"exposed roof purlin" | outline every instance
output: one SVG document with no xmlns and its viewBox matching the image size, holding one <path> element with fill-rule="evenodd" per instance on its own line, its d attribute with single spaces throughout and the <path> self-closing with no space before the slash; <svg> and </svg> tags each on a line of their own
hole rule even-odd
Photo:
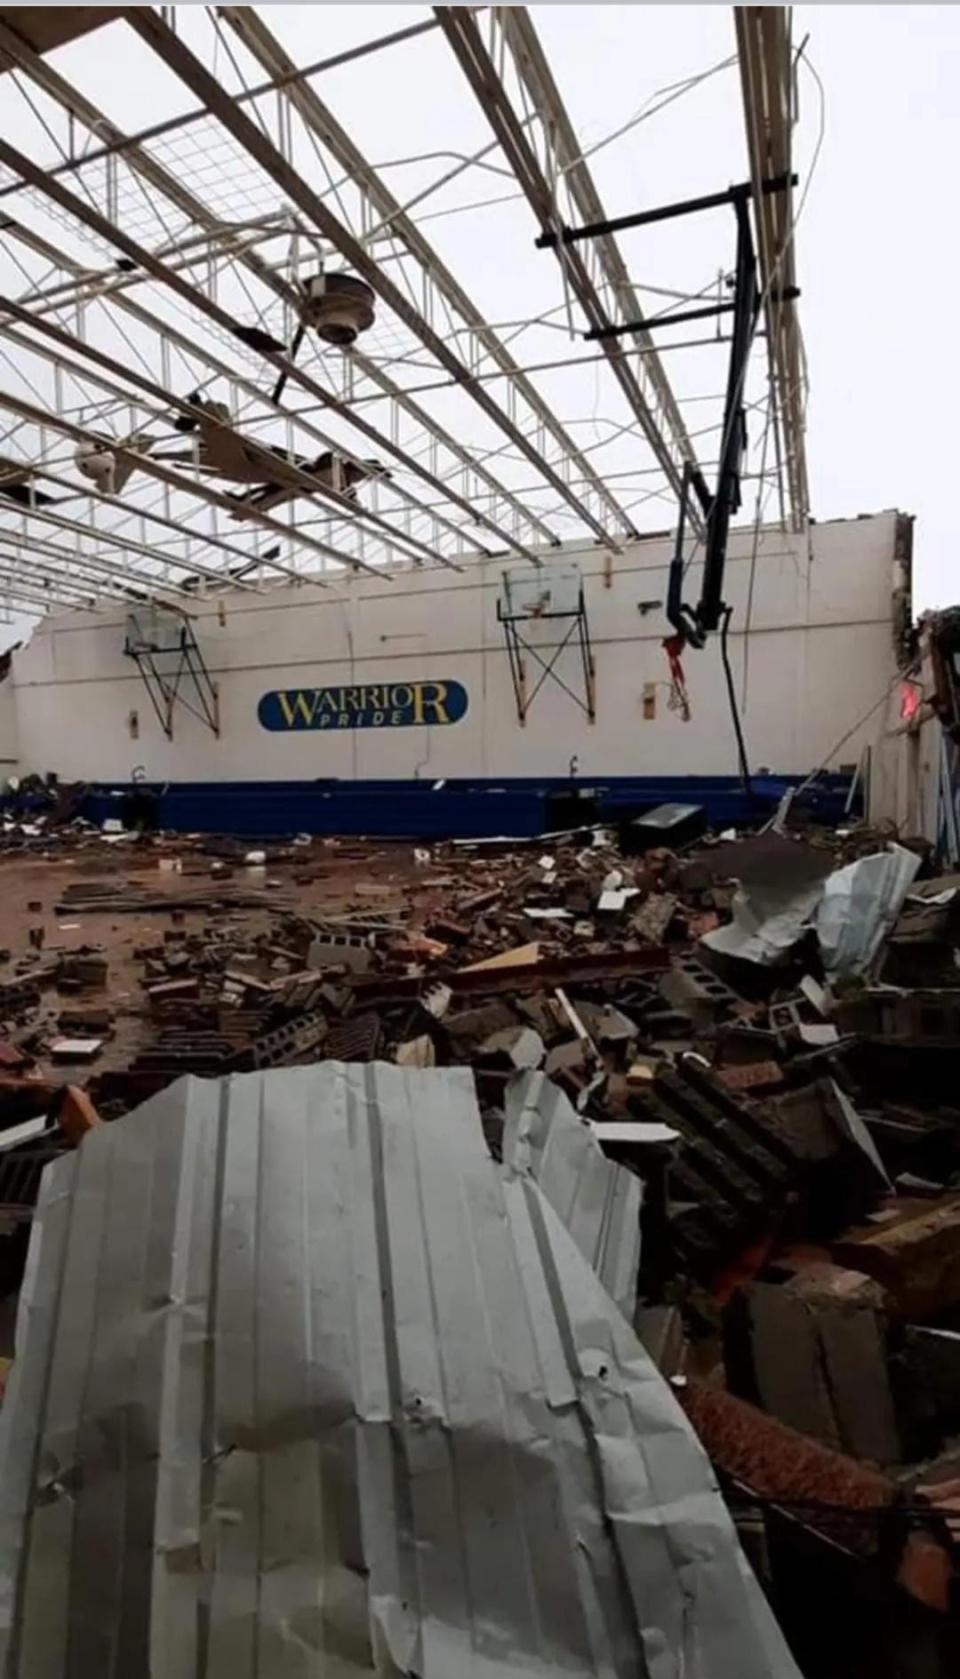
<svg viewBox="0 0 960 1679">
<path fill-rule="evenodd" d="M 252 398 L 269 406 L 262 390 L 240 372 L 224 363 L 207 348 L 191 341 L 174 327 L 124 293 L 120 296 L 112 292 L 108 301 L 229 381 Z M 17 238 L 52 262 L 81 274 L 80 268 L 56 248 L 16 222 L 8 222 L 0 232 L 8 237 Z M 272 405 L 275 418 L 290 420 L 302 431 L 323 444 L 325 448 L 334 448 L 346 459 L 358 459 L 349 450 L 334 444 L 330 436 L 302 417 L 279 405 Z M 464 529 L 404 492 L 400 486 L 393 485 L 395 492 L 416 512 L 428 512 L 435 523 L 463 541 Z M 488 552 L 478 543 L 475 550 L 482 556 Z M 43 318 L 35 311 L 31 311 L 31 321 Z M 99 293 L 93 300 L 104 303 L 107 299 Z M 271 272 L 265 269 L 264 278 Z M 403 536 L 404 541 L 414 540 Z"/>
<path fill-rule="evenodd" d="M 433 8 L 466 78 L 543 231 L 554 231 L 558 220 L 553 190 L 487 51 L 470 7 L 438 7 Z M 682 464 L 672 453 L 643 394 L 627 354 L 619 340 L 602 339 L 602 347 L 628 405 L 678 497 L 682 480 Z M 557 247 L 558 260 L 591 328 L 609 325 L 606 309 L 577 245 Z M 691 509 L 690 523 L 697 524 L 697 512 Z"/>
<path fill-rule="evenodd" d="M 585 223 L 605 220 L 605 211 L 588 165 L 580 154 L 580 145 L 526 7 L 498 7 L 498 16 L 517 69 L 538 110 L 548 118 L 566 185 Z M 656 343 L 648 331 L 640 330 L 632 336 L 645 352 L 640 365 L 654 389 L 680 462 L 696 462 L 696 453 L 660 359 Z M 613 234 L 603 234 L 594 241 L 598 261 L 624 318 L 641 319 L 645 311 Z"/>
<path fill-rule="evenodd" d="M 115 244 L 193 307 L 205 314 L 233 337 L 239 329 L 227 312 L 89 206 L 85 204 L 59 182 L 50 180 L 23 154 L 0 137 L 0 159 L 58 202 L 85 223 Z M 400 449 L 359 418 L 354 418 L 346 405 L 340 403 L 284 356 L 263 350 L 264 358 L 332 407 L 337 409 L 359 429 L 371 433 L 380 444 L 424 477 L 429 476 Z M 326 556 L 345 566 L 380 572 L 357 557 L 327 547 Z M 266 518 L 262 513 L 250 513 L 251 520 L 281 533 L 288 540 L 292 539 L 290 529 Z M 318 543 L 297 535 L 296 540 L 323 552 Z M 177 478 L 178 486 L 192 493 L 199 493 L 189 483 Z M 483 516 L 465 502 L 465 510 L 484 523 Z M 435 480 L 438 488 L 452 501 L 459 499 Z M 217 504 L 233 510 L 229 498 L 223 496 Z"/>
<path fill-rule="evenodd" d="M 168 469 L 149 455 L 112 441 L 110 446 L 118 458 L 131 461 L 135 468 L 178 490 L 183 491 L 227 512 L 235 512 L 236 504 L 229 496 Z M 0 389 L 0 407 L 34 424 L 58 431 L 77 442 L 103 446 L 103 436 L 87 428 L 78 426 L 64 417 Z M 381 568 L 373 568 L 314 539 L 296 533 L 296 540 L 327 558 L 331 558 L 348 569 L 355 566 L 387 578 L 391 575 Z M 277 561 L 248 554 L 247 559 L 284 572 L 295 581 L 305 581 L 303 574 Z M 290 527 L 261 513 L 256 515 L 256 521 L 285 540 L 291 539 Z M 186 569 L 201 571 L 201 566 L 190 561 Z M 206 568 L 209 576 L 219 581 L 222 575 Z M 106 540 L 112 533 L 101 532 Z M 312 577 L 310 581 L 323 582 Z"/>
<path fill-rule="evenodd" d="M 265 359 L 377 445 L 390 453 L 408 469 L 510 549 L 528 559 L 535 559 L 533 553 L 422 465 L 287 358 L 265 352 Z M 30 183 L 90 226 L 95 226 L 102 236 L 124 250 L 203 313 L 217 320 L 222 329 L 235 336 L 235 324 L 199 291 L 129 238 L 125 233 L 89 207 L 56 178 L 36 168 L 18 152 L 7 166 L 20 173 L 18 159 L 27 166 Z M 121 134 L 82 95 L 12 35 L 7 40 L 0 20 L 0 43 L 19 58 L 21 67 L 48 94 L 98 134 L 108 131 L 121 138 Z M 140 150 L 129 152 L 125 160 L 190 216 L 209 225 L 213 219 L 203 205 L 161 165 Z M 246 266 L 280 295 L 295 302 L 295 293 L 273 271 L 246 252 Z M 509 502 L 513 500 L 508 489 L 493 481 L 497 493 Z M 346 458 L 359 459 L 347 449 L 327 441 L 327 447 L 336 447 Z M 421 504 L 398 489 L 399 493 L 418 511 Z M 538 525 L 542 523 L 521 507 L 520 511 Z M 422 418 L 426 418 L 418 405 L 410 404 Z"/>
<path fill-rule="evenodd" d="M 85 356 L 94 363 L 151 395 L 166 408 L 173 408 L 184 415 L 200 419 L 224 432 L 237 435 L 236 428 L 212 418 L 204 411 L 111 357 L 87 344 L 55 323 L 33 318 L 27 310 L 0 294 L 0 318 L 5 312 L 54 342 Z M 412 537 L 398 538 L 389 525 L 375 513 L 365 509 L 358 511 L 345 495 L 317 482 L 313 474 L 292 464 L 283 463 L 283 472 L 306 493 L 328 501 L 358 522 L 382 526 L 389 534 L 389 539 L 403 557 L 418 563 L 425 557 L 452 564 Z M 244 448 L 262 462 L 265 481 L 270 481 L 271 470 L 276 470 L 276 462 L 269 449 L 250 439 L 244 438 Z M 7 332 L 6 336 L 19 344 L 39 349 L 23 336 Z M 77 374 L 93 380 L 94 374 L 78 368 Z M 184 493 L 189 494 L 192 480 L 184 480 Z M 420 548 L 420 555 L 409 552 L 410 548 Z M 300 540 L 294 531 L 290 540 Z"/>
<path fill-rule="evenodd" d="M 315 131 L 389 227 L 392 235 L 413 256 L 447 303 L 457 313 L 571 461 L 618 520 L 627 536 L 636 534 L 633 523 L 537 391 L 431 245 L 312 87 L 307 83 L 287 84 L 283 94 L 298 110 L 306 126 Z M 286 72 L 293 64 L 253 8 L 221 7 L 220 12 L 264 68 Z"/>
<path fill-rule="evenodd" d="M 520 431 L 410 303 L 350 231 L 335 216 L 273 144 L 217 82 L 207 69 L 152 9 L 127 8 L 126 20 L 157 54 L 206 105 L 210 111 L 299 208 L 325 238 L 337 248 L 355 271 L 420 339 L 437 361 L 456 377 L 478 405 L 582 519 L 605 546 L 617 549 L 618 545 Z"/>
</svg>

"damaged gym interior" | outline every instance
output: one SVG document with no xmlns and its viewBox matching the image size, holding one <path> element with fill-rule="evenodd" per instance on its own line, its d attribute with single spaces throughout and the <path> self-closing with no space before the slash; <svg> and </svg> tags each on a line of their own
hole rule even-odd
<svg viewBox="0 0 960 1679">
<path fill-rule="evenodd" d="M 601 1676 L 605 1679 L 946 1679 L 960 1656 L 960 610 L 932 588 L 908 472 L 871 507 L 839 497 L 814 437 L 831 426 L 804 311 L 855 282 L 810 225 L 850 136 L 830 139 L 831 32 L 814 7 L 361 6 L 0 7 L 0 1669 L 5 1679 Z"/>
</svg>

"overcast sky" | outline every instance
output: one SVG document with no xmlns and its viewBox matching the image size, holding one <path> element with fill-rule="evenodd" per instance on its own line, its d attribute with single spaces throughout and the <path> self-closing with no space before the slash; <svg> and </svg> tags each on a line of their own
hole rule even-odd
<svg viewBox="0 0 960 1679">
<path fill-rule="evenodd" d="M 960 145 L 960 9 L 954 6 L 799 6 L 795 15 L 795 38 L 810 30 L 810 48 L 826 89 L 826 134 L 821 162 L 798 235 L 802 317 L 811 372 L 809 440 L 814 509 L 823 517 L 893 505 L 915 514 L 915 602 L 918 608 L 960 600 L 960 513 L 958 509 L 955 423 L 949 417 L 960 372 L 960 354 L 953 319 L 958 249 L 955 178 Z"/>
</svg>

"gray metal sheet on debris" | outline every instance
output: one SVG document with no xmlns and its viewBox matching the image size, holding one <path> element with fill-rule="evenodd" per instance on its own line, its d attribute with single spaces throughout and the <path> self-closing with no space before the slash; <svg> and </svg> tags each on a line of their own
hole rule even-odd
<svg viewBox="0 0 960 1679">
<path fill-rule="evenodd" d="M 531 1175 L 616 1304 L 631 1323 L 634 1317 L 640 1249 L 641 1179 L 626 1168 L 608 1160 L 591 1128 L 581 1120 L 562 1091 L 539 1071 L 518 1076 L 507 1089 L 502 1163 L 509 1174 Z"/>
<path fill-rule="evenodd" d="M 892 843 L 886 851 L 865 856 L 832 873 L 825 883 L 823 898 L 817 913 L 817 932 L 825 968 L 832 977 L 858 974 L 868 969 L 883 941 L 892 931 L 920 865 L 920 856 Z"/>
<path fill-rule="evenodd" d="M 739 1549 L 705 1457 L 670 1392 L 539 1188 L 526 1176 L 508 1181 L 486 1153 L 469 1072 L 332 1064 L 210 1081 L 184 1080 L 123 1120 L 97 1130 L 46 1174 L 33 1234 L 13 1375 L 0 1421 L 0 1652 L 5 1679 L 79 1679 L 106 1673 L 129 1679 L 233 1679 L 416 1674 L 422 1679 L 505 1679 L 509 1675 L 650 1675 L 654 1679 L 796 1679 L 796 1671 Z"/>
</svg>

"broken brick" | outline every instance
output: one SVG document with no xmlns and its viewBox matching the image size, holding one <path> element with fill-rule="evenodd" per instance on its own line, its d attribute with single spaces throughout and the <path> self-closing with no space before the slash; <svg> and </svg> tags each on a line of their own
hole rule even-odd
<svg viewBox="0 0 960 1679">
<path fill-rule="evenodd" d="M 883 1285 L 890 1309 L 903 1319 L 921 1319 L 935 1316 L 960 1305 L 960 1196 L 952 1195 L 932 1204 L 929 1200 L 902 1202 L 881 1222 L 848 1232 L 831 1245 L 836 1261 L 867 1273 Z"/>
<path fill-rule="evenodd" d="M 756 1062 L 714 1067 L 715 1076 L 725 1088 L 734 1092 L 760 1091 L 773 1089 L 783 1085 L 784 1081 L 783 1071 L 777 1062 L 770 1060 Z"/>
</svg>

